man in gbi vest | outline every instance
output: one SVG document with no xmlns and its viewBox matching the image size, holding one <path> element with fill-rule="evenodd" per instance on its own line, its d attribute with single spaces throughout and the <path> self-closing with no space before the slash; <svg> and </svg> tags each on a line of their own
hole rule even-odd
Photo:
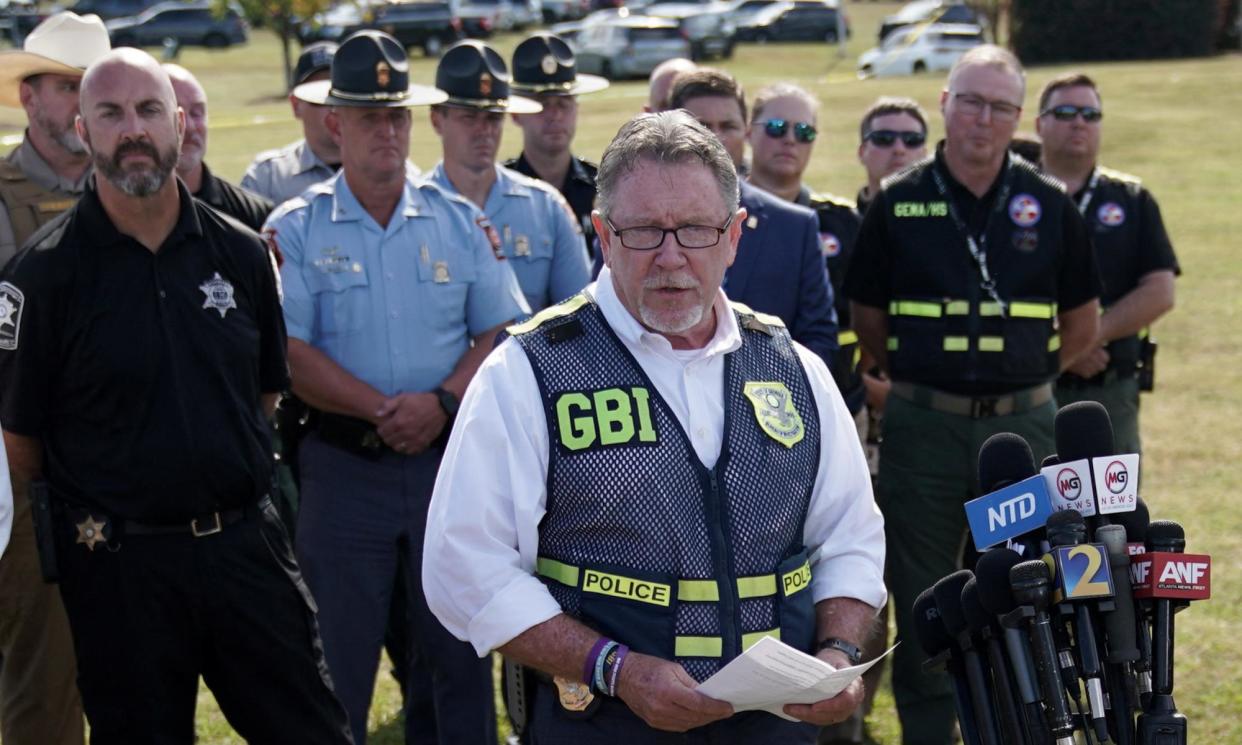
<svg viewBox="0 0 1242 745">
<path fill-rule="evenodd" d="M 975 476 L 980 445 L 992 434 L 1011 431 L 1027 438 L 1038 459 L 1054 451 L 1054 403 L 1051 382 L 1094 342 L 1098 325 L 1100 282 L 1085 224 L 1060 183 L 1038 172 L 1032 164 L 1007 157 L 1007 147 L 1019 121 L 1025 89 L 1024 73 L 1014 55 L 990 44 L 967 52 L 952 69 L 940 100 L 947 135 L 933 156 L 887 180 L 865 216 L 845 282 L 860 342 L 894 381 L 886 404 L 876 498 L 887 519 L 888 569 L 899 639 L 911 639 L 913 602 L 918 593 L 955 568 L 965 533 L 964 502 L 979 495 Z M 894 657 L 893 686 L 906 744 L 947 745 L 951 738 L 953 708 L 948 677 L 924 675 L 917 645 L 903 644 Z"/>
<path fill-rule="evenodd" d="M 85 68 L 110 50 L 110 38 L 102 21 L 95 15 L 79 16 L 69 11 L 50 17 L 31 32 L 21 50 L 0 53 L 0 104 L 26 110 L 28 125 L 22 143 L 0 162 L 0 199 L 5 209 L 0 210 L 0 265 L 7 263 L 29 236 L 41 226 L 75 204 L 90 173 L 90 156 L 73 128 L 78 111 L 78 86 Z"/>
<path fill-rule="evenodd" d="M 615 743 L 814 743 L 817 727 L 845 719 L 863 697 L 860 679 L 832 700 L 783 708 L 796 722 L 761 712 L 734 713 L 730 705 L 695 692 L 696 685 L 766 635 L 841 667 L 854 663 L 884 599 L 882 527 L 854 426 L 823 359 L 794 342 L 778 319 L 729 302 L 720 287 L 747 216 L 738 206 L 738 176 L 720 140 L 683 111 L 640 115 L 622 127 L 601 159 L 594 223 L 606 262 L 596 284 L 518 325 L 482 366 L 463 402 L 439 475 L 430 510 L 422 582 L 430 607 L 449 630 L 484 655 L 493 649 L 536 670 L 525 721 L 534 742 Z"/>
<path fill-rule="evenodd" d="M 0 164 L 0 265 L 6 264 L 34 232 L 75 204 L 90 174 L 90 155 L 75 131 L 79 84 L 86 67 L 110 50 L 109 35 L 99 17 L 64 12 L 47 19 L 32 31 L 21 50 L 0 53 L 0 105 L 25 108 L 29 122 L 22 142 Z M 30 500 L 24 490 L 15 493 L 11 543 L 0 564 L 0 741 L 17 745 L 80 745 L 85 737 L 82 711 L 75 679 L 77 675 L 73 645 L 62 600 L 55 585 L 44 583 L 39 569 Z M 0 304 L 13 309 L 13 295 L 3 294 Z M 14 321 L 5 314 L 9 330 L 16 334 Z"/>
</svg>

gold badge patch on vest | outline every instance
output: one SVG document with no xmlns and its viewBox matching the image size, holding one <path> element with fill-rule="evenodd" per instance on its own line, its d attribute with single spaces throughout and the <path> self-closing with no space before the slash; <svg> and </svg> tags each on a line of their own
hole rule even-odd
<svg viewBox="0 0 1242 745">
<path fill-rule="evenodd" d="M 790 449 L 804 438 L 805 431 L 804 424 L 793 404 L 791 392 L 782 382 L 745 382 L 744 392 L 754 407 L 756 418 L 762 430 L 773 439 Z"/>
</svg>

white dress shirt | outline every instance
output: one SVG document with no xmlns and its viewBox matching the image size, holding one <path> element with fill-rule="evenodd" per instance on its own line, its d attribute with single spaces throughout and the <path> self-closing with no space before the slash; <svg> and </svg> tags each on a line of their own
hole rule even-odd
<svg viewBox="0 0 1242 745">
<path fill-rule="evenodd" d="M 14 502 L 6 451 L 2 442 L 0 442 L 0 557 L 2 557 L 9 542 L 11 533 L 14 510 Z"/>
<path fill-rule="evenodd" d="M 562 610 L 534 573 L 538 551 L 538 526 L 545 512 L 550 441 L 544 407 L 529 360 L 515 340 L 508 339 L 487 358 L 467 390 L 441 465 L 429 511 L 423 559 L 423 585 L 429 606 L 450 633 L 473 644 L 480 657 Z M 847 596 L 880 608 L 887 595 L 882 579 L 885 549 L 882 518 L 874 502 L 868 469 L 854 423 L 822 359 L 794 343 L 809 380 L 820 421 L 821 447 L 818 471 L 805 524 L 804 543 L 812 553 L 813 600 Z M 718 322 L 714 337 L 700 350 L 674 350 L 665 337 L 647 330 L 621 305 L 606 266 L 589 289 L 608 324 L 637 360 L 684 429 L 702 463 L 712 469 L 719 458 L 724 432 L 724 356 L 742 344 L 739 328 L 722 290 L 712 306 Z"/>
</svg>

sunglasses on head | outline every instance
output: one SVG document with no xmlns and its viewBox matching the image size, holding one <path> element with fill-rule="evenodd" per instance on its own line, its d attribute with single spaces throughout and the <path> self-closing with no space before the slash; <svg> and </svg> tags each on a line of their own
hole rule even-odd
<svg viewBox="0 0 1242 745">
<path fill-rule="evenodd" d="M 911 131 L 877 130 L 872 130 L 863 138 L 878 147 L 885 148 L 893 146 L 899 138 L 907 148 L 922 147 L 926 140 L 926 133 Z"/>
<path fill-rule="evenodd" d="M 765 133 L 772 138 L 781 140 L 789 130 L 791 123 L 783 119 L 769 119 L 763 123 Z M 817 135 L 817 130 L 813 125 L 804 122 L 792 123 L 793 132 L 795 140 L 802 143 L 813 143 Z"/>
<path fill-rule="evenodd" d="M 1101 120 L 1103 116 L 1103 112 L 1099 108 L 1090 106 L 1078 106 L 1066 104 L 1045 109 L 1040 115 L 1050 115 L 1055 119 L 1059 121 L 1071 121 L 1080 114 L 1085 122 L 1097 122 Z"/>
</svg>

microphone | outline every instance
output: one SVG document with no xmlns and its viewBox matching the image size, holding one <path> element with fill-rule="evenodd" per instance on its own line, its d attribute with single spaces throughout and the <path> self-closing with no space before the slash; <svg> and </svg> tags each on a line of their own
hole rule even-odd
<svg viewBox="0 0 1242 745">
<path fill-rule="evenodd" d="M 975 569 L 979 601 L 983 608 L 999 622 L 1014 679 L 1023 707 L 1022 713 L 1030 741 L 1041 745 L 1053 739 L 1043 713 L 1043 694 L 1040 690 L 1030 644 L 1022 629 L 1023 618 L 1020 613 L 1013 613 L 1017 607 L 1010 584 L 1010 569 L 1023 560 L 1015 551 L 1005 548 L 996 548 L 982 554 Z"/>
<path fill-rule="evenodd" d="M 984 650 L 991 673 L 992 688 L 995 695 L 993 703 L 999 716 L 999 728 L 1007 745 L 1027 745 L 1030 739 L 1026 731 L 1014 692 L 1015 684 L 1012 670 L 999 639 L 1000 632 L 997 624 L 980 602 L 977 577 L 971 577 L 962 588 L 960 599 L 962 611 L 973 643 Z"/>
<path fill-rule="evenodd" d="M 1049 612 L 1052 597 L 1050 568 L 1041 559 L 1016 563 L 1009 571 L 1012 595 L 1018 607 L 1006 617 L 1008 622 L 1018 617 L 1027 625 L 1038 679 L 1048 706 L 1048 722 L 1059 745 L 1073 745 L 1074 726 L 1065 691 L 1060 678 L 1057 652 Z"/>
<path fill-rule="evenodd" d="M 997 725 L 996 714 L 991 702 L 992 694 L 981 658 L 973 643 L 962 611 L 961 592 L 963 587 L 974 575 L 968 570 L 959 570 L 939 580 L 933 585 L 932 592 L 943 623 L 950 636 L 954 638 L 961 653 L 961 661 L 966 678 L 975 715 L 980 741 L 984 745 L 1000 745 L 1001 741 Z"/>
<path fill-rule="evenodd" d="M 1158 520 L 1150 523 L 1147 539 L 1149 553 L 1136 558 L 1136 564 L 1150 567 L 1145 580 L 1136 591 L 1136 597 L 1152 597 L 1153 691 L 1144 711 L 1138 718 L 1138 734 L 1141 745 L 1183 744 L 1187 742 L 1188 721 L 1177 710 L 1173 699 L 1174 613 L 1187 606 L 1190 600 L 1210 598 L 1210 556 L 1184 554 L 1185 540 L 1183 527 L 1174 521 Z"/>
<path fill-rule="evenodd" d="M 1021 536 L 1039 533 L 1053 509 L 1044 480 L 1036 471 L 1030 446 L 1023 437 L 1010 433 L 1000 433 L 988 438 L 980 449 L 978 459 L 978 482 L 983 496 L 965 503 L 965 510 L 976 550 L 981 552 L 994 545 L 1017 540 Z"/>
<path fill-rule="evenodd" d="M 1148 620 L 1148 603 L 1136 596 L 1134 600 L 1136 628 L 1136 638 L 1139 655 L 1134 667 L 1141 699 L 1145 699 L 1152 693 L 1151 666 L 1152 656 L 1150 627 Z M 1148 509 L 1144 500 L 1140 497 L 1133 512 L 1119 513 L 1111 519 L 1125 528 L 1127 538 L 1126 551 L 1133 561 L 1135 556 L 1147 552 L 1145 543 L 1150 519 Z M 1130 570 L 1132 589 L 1138 585 L 1139 564 L 1132 563 Z"/>
<path fill-rule="evenodd" d="M 1098 738 L 1102 741 L 1109 740 L 1102 672 L 1092 611 L 1085 601 L 1093 599 L 1111 599 L 1114 591 L 1106 550 L 1102 545 L 1085 543 L 1087 528 L 1082 516 L 1072 509 L 1055 513 L 1049 520 L 1046 528 L 1052 552 L 1049 556 L 1053 562 L 1056 584 L 1054 598 L 1060 607 L 1069 609 L 1073 618 L 1074 634 L 1081 674 L 1085 681 L 1091 717 Z"/>
<path fill-rule="evenodd" d="M 1115 589 L 1113 609 L 1103 615 L 1107 647 L 1106 668 L 1110 702 L 1114 720 L 1116 740 L 1122 745 L 1132 744 L 1134 736 L 1134 709 L 1138 704 L 1138 688 L 1130 664 L 1138 660 L 1140 655 L 1136 638 L 1136 620 L 1130 572 L 1131 563 L 1126 544 L 1126 531 L 1122 525 L 1105 525 L 1095 530 L 1096 541 L 1106 547 Z"/>
<path fill-rule="evenodd" d="M 1084 517 L 1115 514 L 1134 510 L 1136 504 L 1139 467 L 1139 454 L 1116 454 L 1111 421 L 1106 409 L 1097 401 L 1081 401 L 1067 406 L 1058 411 L 1054 421 L 1056 444 L 1062 470 L 1075 472 L 1083 483 L 1083 492 L 1087 484 L 1081 477 L 1089 476 L 1094 503 L 1086 510 L 1078 509 Z M 1077 502 L 1086 502 L 1086 494 L 1079 494 Z"/>
<path fill-rule="evenodd" d="M 920 645 L 928 657 L 923 666 L 925 672 L 947 671 L 953 682 L 954 702 L 964 745 L 981 745 L 975 722 L 974 711 L 968 691 L 969 687 L 960 663 L 960 653 L 942 621 L 933 593 L 933 588 L 928 587 L 919 595 L 913 605 L 914 629 Z"/>
</svg>

